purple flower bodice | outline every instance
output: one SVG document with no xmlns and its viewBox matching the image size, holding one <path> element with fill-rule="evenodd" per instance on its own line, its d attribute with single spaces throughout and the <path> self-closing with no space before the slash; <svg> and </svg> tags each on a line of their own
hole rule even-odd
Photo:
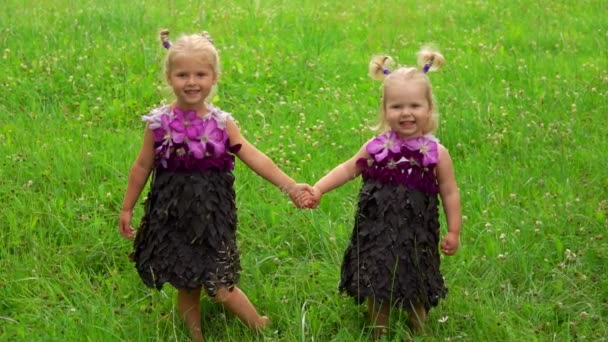
<svg viewBox="0 0 608 342">
<path fill-rule="evenodd" d="M 203 117 L 198 117 L 195 111 L 191 110 L 187 111 L 165 105 L 153 109 L 150 114 L 142 117 L 143 121 L 148 122 L 148 127 L 154 132 L 155 164 L 155 169 L 182 172 L 192 172 L 212 170 L 227 171 L 234 169 L 234 154 L 240 149 L 240 145 L 230 147 L 226 126 L 227 121 L 231 115 L 209 105 L 210 112 Z"/>
<path fill-rule="evenodd" d="M 393 131 L 388 131 L 377 136 L 367 144 L 366 149 L 371 158 L 362 158 L 357 161 L 357 165 L 362 169 L 362 176 L 364 180 L 372 179 L 377 180 L 385 184 L 396 185 L 401 185 L 430 194 L 435 195 L 439 192 L 435 171 L 438 161 L 438 141 L 433 135 L 427 135 L 410 139 L 402 139 Z"/>
</svg>

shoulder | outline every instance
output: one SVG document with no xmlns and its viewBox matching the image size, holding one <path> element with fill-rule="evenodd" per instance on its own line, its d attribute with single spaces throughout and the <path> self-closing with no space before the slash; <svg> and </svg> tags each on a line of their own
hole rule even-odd
<svg viewBox="0 0 608 342">
<path fill-rule="evenodd" d="M 439 143 L 437 143 L 438 159 L 438 164 L 450 164 L 452 163 L 450 154 L 448 149 L 443 145 Z"/>
<path fill-rule="evenodd" d="M 447 149 L 440 143 L 438 138 L 432 134 L 428 134 L 424 135 L 420 138 L 421 144 L 429 146 L 428 147 L 428 151 L 434 155 L 439 159 L 441 155 L 443 151 L 447 153 Z"/>
<path fill-rule="evenodd" d="M 220 127 L 225 129 L 226 128 L 228 123 L 234 121 L 233 115 L 230 113 L 222 110 L 213 106 L 213 105 L 209 104 L 209 113 L 203 118 L 208 118 L 206 117 L 212 118 L 217 122 Z"/>
<path fill-rule="evenodd" d="M 141 117 L 142 121 L 146 122 L 148 127 L 153 130 L 163 127 L 163 120 L 167 121 L 170 120 L 173 114 L 170 105 L 161 105 L 152 109 L 148 114 Z"/>
<path fill-rule="evenodd" d="M 144 115 L 141 117 L 142 121 L 151 122 L 158 120 L 162 115 L 169 114 L 171 113 L 171 108 L 169 105 L 163 104 L 152 109 L 147 113 L 149 114 Z"/>
<path fill-rule="evenodd" d="M 396 141 L 397 137 L 393 132 L 389 130 L 390 131 L 385 131 L 378 133 L 367 140 L 363 145 L 365 148 L 365 146 L 374 145 L 380 145 L 384 147 L 385 143 L 390 140 Z"/>
</svg>

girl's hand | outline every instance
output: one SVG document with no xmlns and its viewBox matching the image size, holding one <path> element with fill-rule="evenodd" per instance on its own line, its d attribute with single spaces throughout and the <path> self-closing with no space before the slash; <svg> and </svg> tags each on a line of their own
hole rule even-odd
<svg viewBox="0 0 608 342">
<path fill-rule="evenodd" d="M 134 229 L 131 225 L 131 223 L 132 211 L 128 210 L 122 210 L 119 219 L 119 230 L 120 234 L 124 236 L 126 238 L 130 239 L 134 237 Z"/>
<path fill-rule="evenodd" d="M 321 200 L 321 198 L 323 194 L 321 190 L 316 186 L 313 186 L 312 190 L 313 190 L 311 194 L 312 196 L 309 200 L 307 207 L 313 209 L 317 207 Z"/>
<path fill-rule="evenodd" d="M 459 234 L 457 233 L 452 232 L 448 232 L 441 244 L 441 248 L 443 253 L 447 255 L 451 255 L 455 254 L 459 247 L 460 242 L 459 241 Z"/>
<path fill-rule="evenodd" d="M 304 199 L 308 195 L 305 195 L 313 192 L 312 188 L 309 184 L 303 183 L 299 183 L 292 186 L 291 188 L 287 189 L 287 193 L 289 194 L 290 198 L 295 205 L 299 208 L 306 208 L 306 202 Z"/>
<path fill-rule="evenodd" d="M 314 188 L 309 186 L 305 191 L 300 191 L 297 197 L 296 201 L 299 208 L 313 209 L 318 206 L 320 200 L 320 196 L 318 190 Z"/>
</svg>

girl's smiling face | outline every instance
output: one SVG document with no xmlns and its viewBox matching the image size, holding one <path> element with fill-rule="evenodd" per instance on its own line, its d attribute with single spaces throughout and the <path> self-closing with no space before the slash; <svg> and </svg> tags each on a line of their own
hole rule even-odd
<svg viewBox="0 0 608 342">
<path fill-rule="evenodd" d="M 192 109 L 197 110 L 205 106 L 205 100 L 218 79 L 211 65 L 200 60 L 200 58 L 196 58 L 185 56 L 175 56 L 171 63 L 171 67 L 167 74 L 167 83 L 171 86 L 176 97 L 176 107 L 184 109 Z"/>
<path fill-rule="evenodd" d="M 427 85 L 423 80 L 417 79 L 398 79 L 393 81 L 385 87 L 384 98 L 384 118 L 389 127 L 403 138 L 407 139 L 421 136 L 430 132 L 430 120 L 432 113 L 431 103 L 428 97 L 428 89 Z"/>
</svg>

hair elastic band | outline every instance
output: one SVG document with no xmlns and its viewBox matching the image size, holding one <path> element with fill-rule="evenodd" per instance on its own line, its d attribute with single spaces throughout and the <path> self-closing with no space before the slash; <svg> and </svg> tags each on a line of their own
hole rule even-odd
<svg viewBox="0 0 608 342">
<path fill-rule="evenodd" d="M 422 68 L 423 73 L 427 73 L 433 64 L 433 60 L 431 60 L 424 64 L 423 69 Z"/>
<path fill-rule="evenodd" d="M 169 49 L 171 46 L 171 44 L 169 40 L 169 31 L 168 29 L 164 29 L 160 32 L 161 40 L 162 44 L 165 49 Z"/>
<path fill-rule="evenodd" d="M 390 74 L 390 70 L 386 68 L 383 68 L 383 74 L 388 75 Z"/>
</svg>

